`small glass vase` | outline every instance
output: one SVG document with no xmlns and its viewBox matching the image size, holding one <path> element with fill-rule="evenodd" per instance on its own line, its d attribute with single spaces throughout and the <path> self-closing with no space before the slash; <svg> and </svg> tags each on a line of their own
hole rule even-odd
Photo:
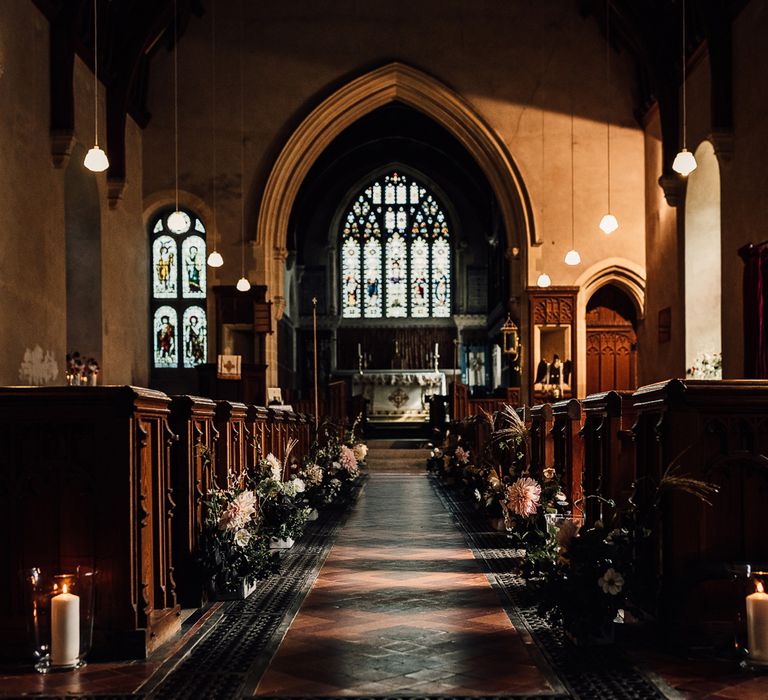
<svg viewBox="0 0 768 700">
<path fill-rule="evenodd" d="M 83 666 L 87 655 L 91 649 L 94 615 L 96 572 L 79 566 L 73 573 L 56 573 L 36 567 L 23 572 L 28 596 L 28 629 L 36 670 L 41 673 L 72 670 Z"/>
</svg>

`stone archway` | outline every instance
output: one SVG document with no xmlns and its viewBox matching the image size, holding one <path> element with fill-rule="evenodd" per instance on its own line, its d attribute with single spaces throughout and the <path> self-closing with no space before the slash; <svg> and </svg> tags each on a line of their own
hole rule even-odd
<svg viewBox="0 0 768 700">
<path fill-rule="evenodd" d="M 316 160 L 339 134 L 363 116 L 389 103 L 399 101 L 427 115 L 443 127 L 463 145 L 484 173 L 497 199 L 507 235 L 507 252 L 519 249 L 523 270 L 526 269 L 527 245 L 540 245 L 535 229 L 532 205 L 518 169 L 504 142 L 464 98 L 431 76 L 401 63 L 391 63 L 357 78 L 335 92 L 321 103 L 304 119 L 285 144 L 272 169 L 261 201 L 253 250 L 255 266 L 252 281 L 269 287 L 276 322 L 281 317 L 284 307 L 284 264 L 287 254 L 286 243 L 291 212 L 301 185 Z M 267 344 L 268 383 L 274 385 L 277 379 L 276 361 L 277 343 L 273 334 Z M 514 280 L 513 285 L 522 286 L 522 280 Z"/>
</svg>

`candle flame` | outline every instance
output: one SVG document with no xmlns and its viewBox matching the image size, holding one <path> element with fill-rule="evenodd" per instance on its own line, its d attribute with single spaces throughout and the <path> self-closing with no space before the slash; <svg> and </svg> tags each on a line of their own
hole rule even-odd
<svg viewBox="0 0 768 700">
<path fill-rule="evenodd" d="M 63 587 L 63 592 L 65 595 L 68 591 L 68 588 L 67 584 L 63 584 L 62 589 Z"/>
<path fill-rule="evenodd" d="M 764 591 L 764 587 L 762 583 L 763 582 L 758 581 L 756 584 L 756 589 L 758 593 L 763 593 Z"/>
</svg>

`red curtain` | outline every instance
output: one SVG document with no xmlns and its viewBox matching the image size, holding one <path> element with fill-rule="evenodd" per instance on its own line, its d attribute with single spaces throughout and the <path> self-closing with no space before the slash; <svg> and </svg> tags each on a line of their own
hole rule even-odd
<svg viewBox="0 0 768 700">
<path fill-rule="evenodd" d="M 745 264 L 743 282 L 744 332 L 744 360 L 745 378 L 768 379 L 768 296 L 768 241 L 757 244 L 749 244 L 740 249 L 739 253 Z"/>
</svg>

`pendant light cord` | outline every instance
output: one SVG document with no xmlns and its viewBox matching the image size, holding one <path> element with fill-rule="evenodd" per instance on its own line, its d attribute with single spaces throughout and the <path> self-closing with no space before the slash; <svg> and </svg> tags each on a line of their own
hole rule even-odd
<svg viewBox="0 0 768 700">
<path fill-rule="evenodd" d="M 245 226 L 244 181 L 244 110 L 243 87 L 243 64 L 244 42 L 244 35 L 243 26 L 245 21 L 243 0 L 241 0 L 241 38 L 239 62 L 240 96 L 240 130 L 241 134 L 240 153 L 241 179 L 240 193 L 241 215 L 241 277 L 245 277 L 244 271 L 245 259 Z"/>
<path fill-rule="evenodd" d="M 179 211 L 179 205 L 178 182 L 179 178 L 178 159 L 178 94 L 178 23 L 177 0 L 174 0 L 174 21 L 173 25 L 174 37 L 174 130 L 174 153 L 175 175 L 175 211 Z"/>
<path fill-rule="evenodd" d="M 686 150 L 687 142 L 686 134 L 687 128 L 686 85 L 686 1 L 682 0 L 682 119 L 683 123 L 682 146 L 683 150 Z"/>
<path fill-rule="evenodd" d="M 213 230 L 213 250 L 216 251 L 217 228 L 217 189 L 216 185 L 217 169 L 217 160 L 216 103 L 216 4 L 215 0 L 211 0 L 212 22 L 212 97 L 211 101 L 212 109 L 212 161 L 213 169 L 212 186 Z"/>
<path fill-rule="evenodd" d="M 95 138 L 94 140 L 95 146 L 98 146 L 98 25 L 97 4 L 98 0 L 94 0 L 94 120 Z"/>
<path fill-rule="evenodd" d="M 574 118 L 573 101 L 571 107 L 570 125 L 571 145 L 571 218 L 572 240 L 572 250 L 575 250 L 575 194 L 574 161 Z"/>
<path fill-rule="evenodd" d="M 606 117 L 607 141 L 607 191 L 608 213 L 611 214 L 611 157 L 610 159 L 611 143 L 610 112 L 610 58 L 611 46 L 610 23 L 610 0 L 606 0 L 606 100 L 606 107 L 607 113 Z"/>
</svg>

